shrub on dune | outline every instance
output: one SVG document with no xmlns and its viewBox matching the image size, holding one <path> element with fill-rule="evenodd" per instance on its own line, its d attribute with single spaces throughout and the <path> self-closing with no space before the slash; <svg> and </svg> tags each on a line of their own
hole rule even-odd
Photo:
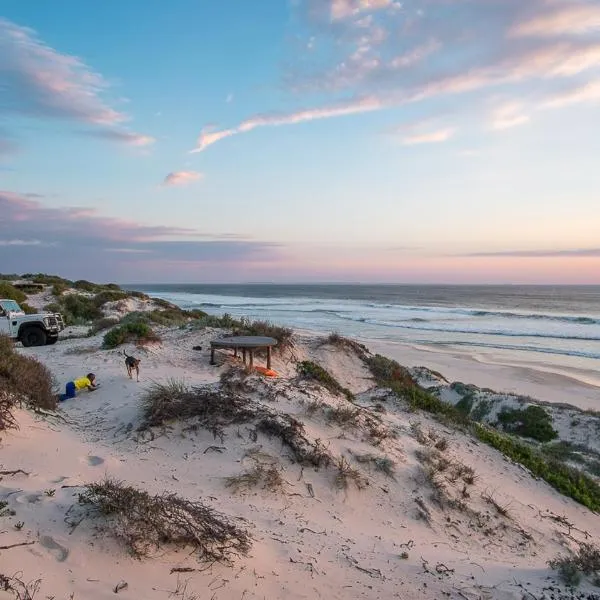
<svg viewBox="0 0 600 600">
<path fill-rule="evenodd" d="M 112 329 L 106 333 L 103 339 L 103 346 L 108 349 L 115 348 L 125 343 L 135 342 L 139 344 L 159 342 L 160 338 L 152 329 L 150 326 L 143 322 L 129 322 L 121 325 Z"/>
</svg>

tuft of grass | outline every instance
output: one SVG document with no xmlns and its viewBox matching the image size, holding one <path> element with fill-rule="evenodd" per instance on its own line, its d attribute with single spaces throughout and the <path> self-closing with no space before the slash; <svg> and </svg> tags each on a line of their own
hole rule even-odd
<svg viewBox="0 0 600 600">
<path fill-rule="evenodd" d="M 100 515 L 107 519 L 109 527 L 115 536 L 123 541 L 135 557 L 147 556 L 151 550 L 167 545 L 183 548 L 192 548 L 200 561 L 230 563 L 233 557 L 247 554 L 251 546 L 251 540 L 248 533 L 235 525 L 225 516 L 197 501 L 188 500 L 174 494 L 168 493 L 152 496 L 147 492 L 107 478 L 104 482 L 87 484 L 79 497 L 80 504 L 94 509 Z"/>
<path fill-rule="evenodd" d="M 334 423 L 343 428 L 354 428 L 359 426 L 359 422 L 360 410 L 353 406 L 343 406 L 341 405 L 334 408 L 330 408 L 327 412 L 327 421 L 330 423 Z"/>
<path fill-rule="evenodd" d="M 337 469 L 335 477 L 335 482 L 338 489 L 346 490 L 351 482 L 360 490 L 365 489 L 369 483 L 367 478 L 357 469 L 351 466 L 347 460 L 343 455 L 335 460 L 334 464 Z"/>
<path fill-rule="evenodd" d="M 6 336 L 0 334 L 0 430 L 17 427 L 12 412 L 13 408 L 20 403 L 24 403 L 31 408 L 55 410 L 57 403 L 56 396 L 53 391 L 53 382 L 51 373 L 43 364 L 31 357 L 24 356 L 14 351 L 13 341 Z"/>
<path fill-rule="evenodd" d="M 390 478 L 394 478 L 396 464 L 393 460 L 386 456 L 379 456 L 368 453 L 367 454 L 355 455 L 355 459 L 360 463 L 370 465 L 377 471 L 383 473 Z"/>
<path fill-rule="evenodd" d="M 292 453 L 294 459 L 298 464 L 319 467 L 328 465 L 331 460 L 330 454 L 320 441 L 311 442 L 304 434 L 304 425 L 298 420 L 288 414 L 278 413 L 267 407 L 252 401 L 225 388 L 207 385 L 190 388 L 174 379 L 164 384 L 154 384 L 142 399 L 142 408 L 143 422 L 141 429 L 163 425 L 170 421 L 196 419 L 199 425 L 213 432 L 216 436 L 223 436 L 223 427 L 235 424 L 248 423 L 256 423 L 256 430 L 270 437 L 277 437 Z"/>
<path fill-rule="evenodd" d="M 225 481 L 225 486 L 235 492 L 246 491 L 256 487 L 273 492 L 277 492 L 283 489 L 285 482 L 279 470 L 274 464 L 267 465 L 260 463 L 256 463 L 252 468 L 238 475 L 227 477 Z"/>
<path fill-rule="evenodd" d="M 578 551 L 573 556 L 560 556 L 547 562 L 553 570 L 558 571 L 559 577 L 563 582 L 572 587 L 577 587 L 580 583 L 583 575 L 592 576 L 597 579 L 600 575 L 600 548 L 592 544 L 582 543 Z"/>
<path fill-rule="evenodd" d="M 504 409 L 498 415 L 498 421 L 503 427 L 505 431 L 524 437 L 530 438 L 542 442 L 549 442 L 558 437 L 558 432 L 552 428 L 552 417 L 542 406 L 531 405 L 524 409 Z"/>
<path fill-rule="evenodd" d="M 502 505 L 497 501 L 492 493 L 486 491 L 481 494 L 482 499 L 487 503 L 493 506 L 498 514 L 504 517 L 509 518 L 509 510 L 510 504 L 506 504 Z"/>
<path fill-rule="evenodd" d="M 317 382 L 334 394 L 338 395 L 343 394 L 350 401 L 354 401 L 354 396 L 351 391 L 344 387 L 325 369 L 323 367 L 312 361 L 302 361 L 297 364 L 297 373 L 302 377 Z"/>
<path fill-rule="evenodd" d="M 349 351 L 364 359 L 369 353 L 368 348 L 364 345 L 357 342 L 349 338 L 343 336 L 338 332 L 332 332 L 323 340 L 322 345 L 330 345 L 342 350 Z"/>
<path fill-rule="evenodd" d="M 146 323 L 138 321 L 126 323 L 112 329 L 106 333 L 103 339 L 103 346 L 108 349 L 115 348 L 122 344 L 134 341 L 139 344 L 156 342 L 160 342 L 160 337 Z"/>
</svg>

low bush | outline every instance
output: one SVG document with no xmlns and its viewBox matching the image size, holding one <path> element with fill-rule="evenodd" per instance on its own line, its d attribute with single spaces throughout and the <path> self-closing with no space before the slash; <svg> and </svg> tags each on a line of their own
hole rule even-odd
<svg viewBox="0 0 600 600">
<path fill-rule="evenodd" d="M 547 458 L 539 451 L 507 435 L 480 424 L 474 424 L 471 431 L 479 440 L 497 449 L 504 455 L 528 468 L 534 475 L 543 479 L 560 492 L 594 511 L 600 510 L 600 485 L 590 477 L 582 472 L 559 461 Z"/>
<path fill-rule="evenodd" d="M 100 308 L 107 303 L 112 302 L 116 302 L 120 300 L 126 299 L 129 295 L 128 293 L 123 291 L 117 290 L 108 289 L 102 291 L 98 293 L 94 296 L 93 301 L 96 307 Z"/>
<path fill-rule="evenodd" d="M 73 287 L 73 282 L 69 280 L 56 275 L 50 275 L 39 273 L 37 274 L 24 274 L 23 279 L 31 280 L 34 284 L 35 283 L 46 285 L 57 285 L 64 286 L 68 288 Z"/>
<path fill-rule="evenodd" d="M 462 413 L 466 416 L 470 415 L 471 411 L 473 407 L 474 401 L 473 397 L 469 395 L 462 398 L 457 402 L 455 406 L 458 411 Z"/>
<path fill-rule="evenodd" d="M 393 460 L 386 456 L 379 456 L 369 453 L 355 456 L 358 463 L 374 466 L 375 470 L 383 473 L 390 478 L 394 478 L 396 464 Z"/>
<path fill-rule="evenodd" d="M 103 317 L 94 321 L 88 332 L 88 336 L 92 336 L 102 331 L 105 331 L 119 324 L 119 319 L 115 317 Z"/>
<path fill-rule="evenodd" d="M 377 355 L 365 357 L 364 361 L 378 384 L 382 386 L 388 386 L 393 383 L 396 386 L 400 385 L 409 388 L 416 386 L 416 382 L 408 370 L 397 362 L 381 355 Z"/>
<path fill-rule="evenodd" d="M 91 293 L 97 292 L 96 291 L 103 286 L 101 286 L 86 280 L 78 280 L 74 282 L 72 287 L 79 290 Z"/>
<path fill-rule="evenodd" d="M 524 437 L 530 438 L 542 442 L 547 442 L 557 438 L 559 434 L 552 427 L 552 419 L 550 414 L 540 406 L 535 405 L 531 405 L 524 409 L 504 409 L 498 415 L 498 421 L 503 427 L 505 431 Z"/>
<path fill-rule="evenodd" d="M 53 382 L 52 377 L 48 369 L 34 358 L 28 357 L 15 352 L 12 341 L 6 336 L 0 335 L 0 430 L 17 426 L 11 413 L 14 406 L 19 403 L 23 403 L 32 408 L 49 409 L 55 409 L 57 401 L 56 396 L 53 392 Z"/>
<path fill-rule="evenodd" d="M 112 329 L 106 333 L 103 339 L 103 346 L 108 349 L 115 348 L 125 343 L 134 342 L 139 344 L 159 342 L 160 338 L 145 322 L 131 322 L 120 325 Z"/>
<path fill-rule="evenodd" d="M 61 296 L 65 291 L 69 289 L 69 287 L 66 283 L 60 282 L 58 282 L 53 285 L 52 290 L 52 295 L 56 296 L 57 297 Z"/>
<path fill-rule="evenodd" d="M 142 409 L 143 421 L 141 429 L 163 425 L 174 420 L 195 420 L 198 425 L 212 432 L 215 437 L 224 437 L 223 428 L 230 425 L 245 423 L 256 423 L 256 432 L 261 432 L 270 437 L 277 437 L 292 452 L 295 462 L 303 465 L 322 466 L 329 464 L 331 458 L 327 450 L 319 441 L 312 442 L 305 437 L 303 424 L 292 416 L 274 411 L 268 407 L 252 401 L 245 397 L 232 392 L 228 388 L 208 385 L 189 388 L 181 382 L 171 380 L 164 384 L 154 384 L 142 399 Z"/>
<path fill-rule="evenodd" d="M 573 556 L 560 556 L 548 562 L 549 566 L 554 570 L 558 571 L 559 576 L 564 583 L 573 587 L 577 587 L 581 583 L 582 575 L 594 577 L 597 581 L 600 576 L 600 548 L 591 544 L 586 543 L 582 543 L 578 551 Z"/>
<path fill-rule="evenodd" d="M 225 516 L 197 501 L 188 500 L 171 493 L 152 496 L 146 492 L 113 480 L 108 479 L 104 482 L 88 484 L 79 496 L 79 501 L 82 505 L 94 508 L 98 514 L 108 519 L 109 526 L 116 537 L 123 541 L 135 557 L 147 556 L 152 549 L 157 550 L 166 544 L 180 548 L 192 548 L 200 561 L 211 563 L 218 562 L 229 563 L 234 557 L 247 554 L 251 546 L 251 539 L 248 533 L 233 523 Z"/>
<path fill-rule="evenodd" d="M 0 281 L 0 298 L 5 299 L 10 299 L 15 301 L 21 305 L 27 301 L 27 295 L 9 283 Z"/>
<path fill-rule="evenodd" d="M 313 361 L 302 361 L 297 364 L 297 373 L 303 378 L 318 382 L 332 393 L 337 395 L 342 394 L 346 396 L 348 400 L 353 401 L 354 397 L 351 391 L 344 387 L 325 369 Z"/>
<path fill-rule="evenodd" d="M 423 410 L 433 415 L 440 421 L 468 429 L 476 438 L 494 448 L 512 460 L 521 464 L 530 470 L 534 476 L 540 477 L 560 492 L 594 511 L 600 510 L 600 485 L 586 474 L 559 461 L 545 457 L 541 452 L 505 433 L 500 432 L 477 422 L 475 418 L 475 413 L 485 401 L 481 401 L 471 413 L 471 418 L 460 411 L 456 407 L 437 398 L 413 382 L 407 370 L 394 361 L 383 357 L 367 357 L 365 361 L 370 368 L 379 385 L 391 388 L 399 397 L 406 400 L 411 408 Z M 486 404 L 481 410 L 489 410 Z"/>
<path fill-rule="evenodd" d="M 47 305 L 44 310 L 51 312 L 57 312 L 61 313 L 67 325 L 83 325 L 102 317 L 103 313 L 95 303 L 92 297 L 75 294 L 70 294 L 57 297 L 56 301 Z"/>
<path fill-rule="evenodd" d="M 346 351 L 350 351 L 363 358 L 367 356 L 369 352 L 367 347 L 334 331 L 327 336 L 323 341 L 323 345 L 330 345 Z"/>
</svg>

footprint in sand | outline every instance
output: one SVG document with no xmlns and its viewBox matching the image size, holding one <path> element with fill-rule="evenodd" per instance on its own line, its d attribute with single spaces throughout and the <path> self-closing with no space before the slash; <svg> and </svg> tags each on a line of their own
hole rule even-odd
<svg viewBox="0 0 600 600">
<path fill-rule="evenodd" d="M 98 466 L 104 463 L 105 461 L 102 457 L 90 455 L 86 457 L 86 460 L 89 466 Z"/>
<path fill-rule="evenodd" d="M 51 483 L 56 484 L 62 483 L 69 478 L 66 476 L 59 476 L 55 478 L 48 481 Z"/>
<path fill-rule="evenodd" d="M 64 562 L 67 558 L 69 554 L 69 550 L 60 544 L 55 541 L 51 536 L 41 536 L 39 540 L 40 545 L 41 545 L 45 548 L 55 557 L 58 562 Z"/>
<path fill-rule="evenodd" d="M 34 504 L 40 502 L 43 498 L 42 494 L 38 494 L 32 493 L 34 494 L 25 494 L 20 496 L 16 498 L 16 501 L 21 504 Z"/>
</svg>

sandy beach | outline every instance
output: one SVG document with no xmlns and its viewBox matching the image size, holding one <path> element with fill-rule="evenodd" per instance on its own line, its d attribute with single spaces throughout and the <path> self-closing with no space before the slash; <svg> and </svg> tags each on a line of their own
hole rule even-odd
<svg viewBox="0 0 600 600">
<path fill-rule="evenodd" d="M 18 471 L 1 477 L 0 496 L 14 515 L 2 517 L 2 573 L 39 588 L 38 597 L 101 599 L 119 595 L 125 598 L 223 598 L 525 598 L 527 591 L 538 598 L 557 581 L 546 563 L 578 539 L 599 538 L 600 524 L 597 515 L 529 475 L 522 467 L 505 460 L 498 452 L 386 397 L 379 396 L 381 424 L 395 433 L 374 447 L 357 428 L 340 426 L 323 418 L 327 410 L 348 402 L 327 390 L 297 381 L 291 354 L 275 355 L 274 362 L 279 378 L 248 377 L 250 397 L 277 411 L 301 419 L 311 440 L 322 440 L 333 456 L 344 457 L 359 469 L 360 481 L 337 486 L 335 469 L 301 467 L 277 439 L 251 434 L 249 427 L 229 427 L 220 441 L 207 431 L 178 422 L 140 434 L 140 399 L 154 383 L 177 379 L 191 386 L 217 382 L 223 372 L 241 367 L 229 354 L 218 353 L 218 366 L 210 366 L 208 345 L 220 332 L 209 328 L 197 330 L 174 328 L 159 331 L 163 342 L 139 348 L 129 345 L 113 350 L 102 350 L 102 335 L 64 339 L 54 346 L 17 350 L 46 364 L 61 384 L 89 370 L 97 373 L 102 387 L 61 404 L 58 413 L 44 416 L 18 410 L 19 430 L 2 433 L 2 471 Z M 169 492 L 201 500 L 232 518 L 250 533 L 253 541 L 249 556 L 236 558 L 232 565 L 202 565 L 185 549 L 161 548 L 143 560 L 136 559 L 94 519 L 78 517 L 77 499 L 83 484 L 111 477 L 154 494 Z M 295 361 L 310 359 L 322 365 L 366 407 L 375 402 L 371 376 L 354 353 L 322 343 L 324 339 L 298 335 L 293 352 Z M 476 474 L 471 486 L 444 479 L 449 499 L 462 492 L 465 503 L 460 510 L 433 501 L 423 464 L 431 442 L 445 438 L 445 456 L 454 464 L 469 466 Z M 250 489 L 232 492 L 224 482 L 253 465 L 256 456 L 277 466 L 285 483 L 279 490 Z M 535 392 L 532 381 L 513 379 L 516 373 L 481 365 L 476 370 L 459 373 L 461 380 L 496 377 L 502 388 Z M 395 467 L 391 477 L 352 458 L 367 455 L 386 456 Z M 121 349 L 142 358 L 140 383 L 127 377 Z M 376 347 L 407 364 L 425 362 L 423 353 Z M 450 374 L 459 366 L 439 362 L 433 354 L 427 366 Z M 427 432 L 428 441 L 418 441 L 415 430 Z M 494 502 L 506 509 L 506 517 L 494 510 Z"/>
</svg>

